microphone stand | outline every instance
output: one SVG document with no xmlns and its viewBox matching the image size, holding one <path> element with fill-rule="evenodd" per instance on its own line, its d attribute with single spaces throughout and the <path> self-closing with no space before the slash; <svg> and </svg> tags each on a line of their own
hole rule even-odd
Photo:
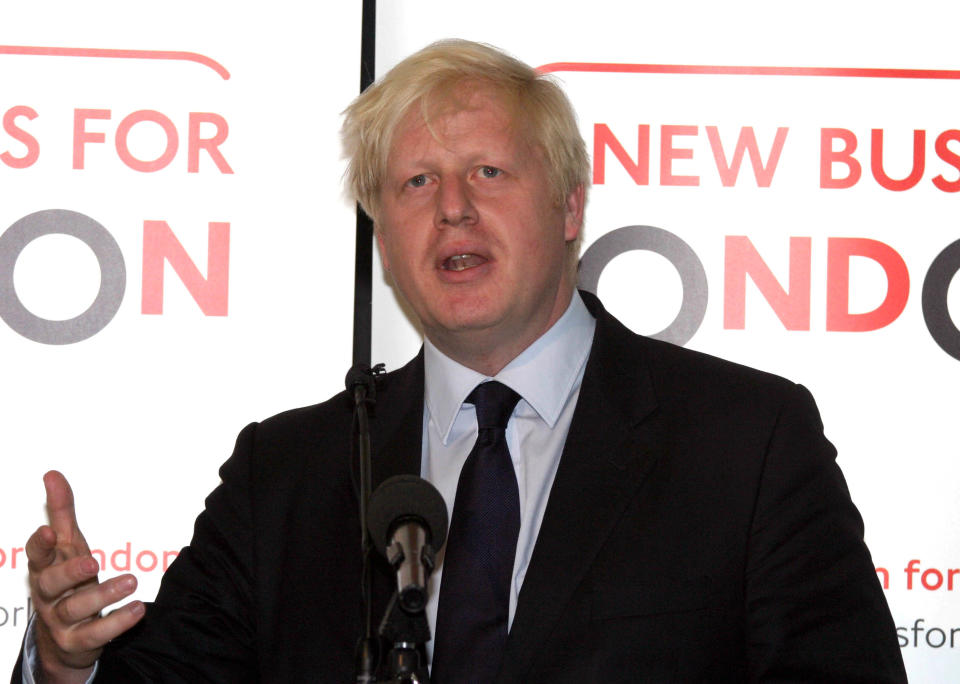
<svg viewBox="0 0 960 684">
<path fill-rule="evenodd" d="M 425 612 L 426 594 L 420 591 L 408 591 L 402 592 L 399 588 L 392 597 L 379 629 L 380 636 L 393 644 L 387 660 L 388 683 L 393 684 L 429 684 L 429 676 L 426 668 L 421 666 L 419 648 L 432 638 Z M 435 555 L 431 544 L 425 544 L 419 561 L 429 576 L 435 566 Z M 388 551 L 390 564 L 396 567 L 402 558 L 404 551 L 402 544 L 394 544 Z"/>
<path fill-rule="evenodd" d="M 403 606 L 396 592 L 390 602 L 380 628 L 380 635 L 394 644 L 387 657 L 388 684 L 429 684 L 429 678 L 426 668 L 421 666 L 419 648 L 432 638 L 424 610 L 409 613 Z"/>
<path fill-rule="evenodd" d="M 360 481 L 359 485 L 362 568 L 361 590 L 364 626 L 363 636 L 358 641 L 355 653 L 356 684 L 370 684 L 376 681 L 375 673 L 379 656 L 379 644 L 372 632 L 372 583 L 370 556 L 373 547 L 367 527 L 367 510 L 371 492 L 370 438 L 367 405 L 376 403 L 376 377 L 384 372 L 384 364 L 378 364 L 371 369 L 365 364 L 356 364 L 346 375 L 346 389 L 352 393 L 354 401 L 354 434 L 359 461 Z"/>
</svg>

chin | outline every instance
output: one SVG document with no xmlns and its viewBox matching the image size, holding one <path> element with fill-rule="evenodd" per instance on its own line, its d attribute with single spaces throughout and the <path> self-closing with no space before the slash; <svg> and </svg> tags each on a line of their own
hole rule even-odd
<svg viewBox="0 0 960 684">
<path fill-rule="evenodd" d="M 492 322 L 502 315 L 502 307 L 490 297 L 478 294 L 457 293 L 457 295 L 437 298 L 436 320 L 446 323 L 451 323 L 453 327 L 466 327 L 483 326 L 485 322 Z"/>
<path fill-rule="evenodd" d="M 472 316 L 456 316 L 449 320 L 442 322 L 441 326 L 446 330 L 453 333 L 465 333 L 482 331 L 491 327 L 496 323 L 495 317 Z"/>
<path fill-rule="evenodd" d="M 469 309 L 462 306 L 453 306 L 438 317 L 434 318 L 434 326 L 445 333 L 452 334 L 478 332 L 495 327 L 501 318 L 496 312 L 485 310 Z"/>
</svg>

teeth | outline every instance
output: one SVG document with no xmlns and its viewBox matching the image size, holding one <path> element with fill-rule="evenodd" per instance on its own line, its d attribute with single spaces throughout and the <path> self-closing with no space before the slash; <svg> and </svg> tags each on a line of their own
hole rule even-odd
<svg viewBox="0 0 960 684">
<path fill-rule="evenodd" d="M 475 254 L 459 254 L 448 258 L 443 265 L 446 270 L 457 271 L 462 271 L 480 265 L 487 260 Z"/>
</svg>

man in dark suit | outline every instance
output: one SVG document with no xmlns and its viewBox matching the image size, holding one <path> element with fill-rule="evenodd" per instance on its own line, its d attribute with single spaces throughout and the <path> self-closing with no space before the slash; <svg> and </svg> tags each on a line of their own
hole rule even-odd
<svg viewBox="0 0 960 684">
<path fill-rule="evenodd" d="M 426 612 L 437 629 L 434 675 L 470 662 L 467 673 L 440 675 L 442 682 L 472 681 L 488 665 L 501 682 L 775 681 L 905 682 L 894 627 L 862 536 L 863 530 L 809 393 L 783 379 L 634 335 L 573 285 L 590 167 L 571 109 L 559 88 L 524 65 L 487 46 L 453 40 L 429 47 L 404 61 L 350 106 L 344 129 L 353 192 L 374 219 L 383 262 L 425 330 L 425 350 L 407 366 L 381 379 L 371 433 L 374 486 L 395 473 L 418 473 L 436 483 L 452 513 L 451 538 Z M 96 664 L 98 682 L 346 681 L 353 676 L 353 649 L 360 631 L 357 499 L 350 454 L 351 401 L 343 393 L 322 404 L 285 413 L 244 429 L 196 526 L 194 539 L 169 570 L 154 605 L 131 604 L 104 618 L 98 612 L 133 591 L 128 576 L 99 584 L 77 524 L 68 487 L 59 473 L 46 476 L 51 521 L 27 542 L 37 618 L 29 651 L 33 669 L 49 681 L 88 681 Z M 483 430 L 500 430 L 491 458 L 505 458 L 510 482 L 494 486 L 515 519 L 513 531 L 494 530 L 493 541 L 508 537 L 512 563 L 494 606 L 474 606 L 492 632 L 451 645 L 445 626 L 472 619 L 451 599 L 457 546 L 470 544 L 461 493 L 473 486 Z M 499 428 L 486 428 L 475 386 L 498 382 L 511 397 Z M 374 569 L 374 615 L 382 615 L 395 578 L 383 563 Z M 470 571 L 487 579 L 482 559 Z M 476 654 L 475 643 L 499 644 Z"/>
</svg>

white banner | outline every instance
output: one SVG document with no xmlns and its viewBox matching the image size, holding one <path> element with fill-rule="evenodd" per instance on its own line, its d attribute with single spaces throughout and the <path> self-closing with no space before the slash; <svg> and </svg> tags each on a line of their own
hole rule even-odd
<svg viewBox="0 0 960 684">
<path fill-rule="evenodd" d="M 636 330 L 786 376 L 811 388 L 865 524 L 867 539 L 889 600 L 911 682 L 942 682 L 960 678 L 960 528 L 957 391 L 960 381 L 960 235 L 956 215 L 960 177 L 960 75 L 953 34 L 960 8 L 933 2 L 897 5 L 815 2 L 789 8 L 762 3 L 682 3 L 554 2 L 549 5 L 495 2 L 469 7 L 399 1 L 380 5 L 378 17 L 378 73 L 435 39 L 454 36 L 492 43 L 560 78 L 573 101 L 593 160 L 594 185 L 588 205 L 582 279 L 596 287 L 607 308 Z M 394 368 L 414 354 L 421 343 L 382 276 L 375 278 L 373 359 Z"/>
<path fill-rule="evenodd" d="M 2 384 L 0 445 L 7 491 L 0 499 L 0 660 L 13 666 L 28 614 L 24 541 L 45 520 L 42 474 L 51 467 L 62 470 L 74 485 L 80 523 L 107 577 L 131 570 L 141 578 L 137 598 L 152 599 L 163 570 L 191 536 L 192 523 L 243 425 L 282 410 L 323 400 L 340 389 L 351 357 L 354 210 L 341 191 L 340 112 L 359 90 L 360 3 L 331 5 L 168 2 L 149 9 L 100 0 L 92 3 L 7 3 L 0 24 L 0 361 Z"/>
</svg>

